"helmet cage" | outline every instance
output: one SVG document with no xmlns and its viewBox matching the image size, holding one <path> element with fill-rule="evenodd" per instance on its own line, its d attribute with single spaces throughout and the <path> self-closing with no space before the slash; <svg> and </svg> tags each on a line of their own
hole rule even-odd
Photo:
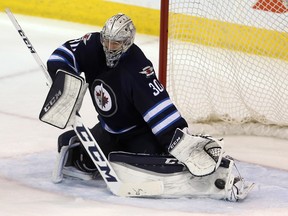
<svg viewBox="0 0 288 216">
<path fill-rule="evenodd" d="M 105 25 L 100 33 L 100 38 L 106 58 L 106 63 L 108 67 L 115 67 L 118 63 L 123 53 L 127 51 L 134 42 L 135 34 L 135 28 L 130 18 L 123 14 L 117 14 L 109 19 L 105 24 Z"/>
</svg>

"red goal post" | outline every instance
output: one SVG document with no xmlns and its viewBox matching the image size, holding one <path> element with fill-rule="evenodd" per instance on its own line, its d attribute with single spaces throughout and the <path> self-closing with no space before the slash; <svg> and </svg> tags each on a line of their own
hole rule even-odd
<svg viewBox="0 0 288 216">
<path fill-rule="evenodd" d="M 159 79 L 167 89 L 172 99 L 182 114 L 187 120 L 192 131 L 196 133 L 223 134 L 240 134 L 272 136 L 288 139 L 288 21 L 287 17 L 288 9 L 286 0 L 259 0 L 252 3 L 248 0 L 225 0 L 203 1 L 181 0 L 161 0 L 161 13 L 159 61 Z"/>
<path fill-rule="evenodd" d="M 159 51 L 159 79 L 166 88 L 166 81 L 167 63 L 168 35 L 168 29 L 169 9 L 169 0 L 161 0 L 160 15 L 160 32 Z"/>
</svg>

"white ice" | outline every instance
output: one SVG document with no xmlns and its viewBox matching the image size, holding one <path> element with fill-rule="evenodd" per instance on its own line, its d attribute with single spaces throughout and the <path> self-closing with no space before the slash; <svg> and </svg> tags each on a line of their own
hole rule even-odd
<svg viewBox="0 0 288 216">
<path fill-rule="evenodd" d="M 257 184 L 244 202 L 235 203 L 206 199 L 136 199 L 115 197 L 108 191 L 104 183 L 100 181 L 84 184 L 79 181 L 66 180 L 61 184 L 53 184 L 50 179 L 56 154 L 56 139 L 63 131 L 38 121 L 38 116 L 49 88 L 45 84 L 45 77 L 5 13 L 0 13 L 0 33 L 1 50 L 0 57 L 1 61 L 0 68 L 0 116 L 1 120 L 0 131 L 0 216 L 31 216 L 35 215 L 48 216 L 66 216 L 115 215 L 120 216 L 133 215 L 156 215 L 160 216 L 189 215 L 253 215 L 257 216 L 268 215 L 288 215 L 288 142 L 277 138 L 230 136 L 225 136 L 226 153 L 236 158 L 242 175 Z M 52 51 L 66 40 L 79 37 L 90 31 L 98 31 L 99 27 L 29 17 L 16 14 L 16 17 L 44 63 Z M 156 69 L 158 68 L 158 38 L 144 35 L 137 35 L 136 42 L 153 62 Z M 81 112 L 85 124 L 90 127 L 96 122 L 96 116 L 90 98 L 86 96 Z"/>
</svg>

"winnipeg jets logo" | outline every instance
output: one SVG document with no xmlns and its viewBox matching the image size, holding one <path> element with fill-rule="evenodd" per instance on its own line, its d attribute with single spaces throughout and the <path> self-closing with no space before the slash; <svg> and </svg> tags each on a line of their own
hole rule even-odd
<svg viewBox="0 0 288 216">
<path fill-rule="evenodd" d="M 153 75 L 155 74 L 154 68 L 151 66 L 146 66 L 148 67 L 144 67 L 141 72 L 138 73 L 146 75 L 146 78 L 148 78 Z"/>
<path fill-rule="evenodd" d="M 86 46 L 87 41 L 90 39 L 91 35 L 91 33 L 87 33 L 89 34 L 84 35 L 82 38 L 83 41 Z"/>
<path fill-rule="evenodd" d="M 101 83 L 101 86 L 98 92 L 96 89 L 95 95 L 98 102 L 98 107 L 99 105 L 100 109 L 104 110 L 106 106 L 107 105 L 109 104 L 109 100 L 107 96 L 108 96 L 106 92 L 103 91 L 103 86 Z M 106 93 L 106 97 L 105 95 Z"/>
<path fill-rule="evenodd" d="M 101 80 L 97 80 L 99 79 L 95 80 L 92 86 L 92 87 L 94 90 L 93 100 L 97 111 L 98 111 L 99 114 L 105 117 L 109 117 L 113 115 L 117 110 L 117 105 L 115 93 L 113 91 L 111 87 Z"/>
</svg>

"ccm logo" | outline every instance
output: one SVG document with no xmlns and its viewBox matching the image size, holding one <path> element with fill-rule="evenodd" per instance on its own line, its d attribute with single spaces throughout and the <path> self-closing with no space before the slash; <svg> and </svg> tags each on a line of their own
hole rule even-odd
<svg viewBox="0 0 288 216">
<path fill-rule="evenodd" d="M 79 137 L 85 146 L 86 151 L 88 145 L 88 150 L 90 154 L 92 157 L 93 161 L 101 171 L 103 174 L 102 176 L 109 182 L 117 182 L 117 179 L 111 174 L 111 170 L 109 166 L 99 150 L 95 145 L 92 138 L 90 136 L 86 130 L 86 129 L 83 125 L 81 126 L 77 126 L 76 129 L 77 132 L 80 137 Z"/>
<path fill-rule="evenodd" d="M 19 33 L 26 45 L 29 49 L 31 53 L 35 53 L 35 51 L 32 45 L 22 30 L 18 30 Z"/>
<path fill-rule="evenodd" d="M 169 148 L 170 150 L 174 149 L 174 148 L 178 143 L 181 139 L 181 137 L 177 137 L 176 140 L 172 141 L 174 142 L 170 144 Z"/>
<path fill-rule="evenodd" d="M 52 98 L 44 107 L 44 111 L 46 112 L 50 111 L 49 110 L 56 102 L 60 97 L 61 97 L 62 93 L 60 89 Z"/>
</svg>

